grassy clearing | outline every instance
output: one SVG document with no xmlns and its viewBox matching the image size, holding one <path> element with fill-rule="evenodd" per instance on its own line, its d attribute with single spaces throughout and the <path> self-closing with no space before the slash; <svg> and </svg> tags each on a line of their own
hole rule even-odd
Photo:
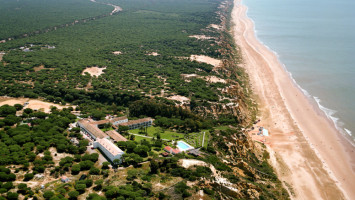
<svg viewBox="0 0 355 200">
<path fill-rule="evenodd" d="M 138 142 L 139 142 L 144 139 L 148 141 L 151 141 L 153 139 L 140 136 L 136 135 L 135 135 L 135 141 Z"/>
<path fill-rule="evenodd" d="M 210 134 L 208 130 L 201 130 L 200 132 L 188 133 L 190 134 L 179 133 L 169 130 L 164 130 L 163 128 L 159 127 L 152 127 L 154 126 L 147 128 L 147 134 L 143 133 L 138 129 L 131 130 L 128 132 L 135 134 L 139 134 L 143 136 L 136 135 L 135 140 L 135 141 L 139 142 L 144 139 L 150 141 L 153 139 L 144 137 L 145 136 L 152 137 L 156 137 L 159 132 L 161 139 L 173 140 L 175 141 L 179 140 L 182 140 L 193 146 L 197 148 L 202 146 L 204 131 L 205 133 L 205 138 L 203 146 L 206 148 L 210 137 Z"/>
<path fill-rule="evenodd" d="M 162 139 L 175 140 L 179 139 L 183 139 L 185 135 L 186 134 L 174 132 L 169 130 L 165 130 L 160 127 L 156 127 L 152 126 L 147 128 L 147 136 L 152 137 L 157 137 L 155 136 L 159 133 Z M 135 130 L 131 130 L 128 132 L 136 134 L 140 134 L 145 135 L 139 132 L 141 131 L 138 129 L 133 129 Z"/>
</svg>

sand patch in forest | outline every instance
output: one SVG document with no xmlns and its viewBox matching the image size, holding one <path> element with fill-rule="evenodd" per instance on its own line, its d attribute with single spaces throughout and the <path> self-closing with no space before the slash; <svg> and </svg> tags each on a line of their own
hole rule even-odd
<svg viewBox="0 0 355 200">
<path fill-rule="evenodd" d="M 208 82 L 213 83 L 227 83 L 227 81 L 223 79 L 219 78 L 215 76 L 207 76 L 206 79 Z"/>
<path fill-rule="evenodd" d="M 223 28 L 219 25 L 214 24 L 210 24 L 207 28 L 213 28 L 219 30 Z"/>
<path fill-rule="evenodd" d="M 85 72 L 88 72 L 91 76 L 95 76 L 97 77 L 104 73 L 103 71 L 104 69 L 105 71 L 106 67 L 100 68 L 96 66 L 94 67 L 90 67 L 85 69 L 82 73 L 82 75 L 85 75 Z"/>
<path fill-rule="evenodd" d="M 38 66 L 33 68 L 35 72 L 37 72 L 43 70 L 43 69 L 54 70 L 54 68 L 45 68 L 45 66 L 43 65 Z"/>
<path fill-rule="evenodd" d="M 190 101 L 190 99 L 184 96 L 179 95 L 176 95 L 169 97 L 166 99 L 178 101 L 182 103 L 185 103 Z"/>
<path fill-rule="evenodd" d="M 119 55 L 123 53 L 120 51 L 115 51 L 111 53 L 115 54 L 113 55 Z"/>
<path fill-rule="evenodd" d="M 188 37 L 193 38 L 195 38 L 201 40 L 203 40 L 216 39 L 216 38 L 203 35 L 192 35 Z"/>
<path fill-rule="evenodd" d="M 147 55 L 156 56 L 161 55 L 156 52 L 152 52 L 145 55 Z"/>
<path fill-rule="evenodd" d="M 190 60 L 200 62 L 209 64 L 215 66 L 213 67 L 217 67 L 221 66 L 222 62 L 222 61 L 208 56 L 202 55 L 191 55 L 190 58 Z"/>
<path fill-rule="evenodd" d="M 4 97 L 0 97 L 0 106 L 7 105 L 5 104 L 12 106 L 16 104 L 19 104 L 24 105 L 27 101 L 28 103 L 29 104 L 25 106 L 24 109 L 27 108 L 34 110 L 42 111 L 46 113 L 50 113 L 50 110 L 53 105 L 59 109 L 67 108 L 71 106 L 63 106 L 61 105 L 48 102 L 41 101 L 41 100 L 25 98 L 20 98 Z"/>
<path fill-rule="evenodd" d="M 35 72 L 39 71 L 45 68 L 44 65 L 39 65 L 41 66 L 35 67 L 33 68 Z"/>
</svg>

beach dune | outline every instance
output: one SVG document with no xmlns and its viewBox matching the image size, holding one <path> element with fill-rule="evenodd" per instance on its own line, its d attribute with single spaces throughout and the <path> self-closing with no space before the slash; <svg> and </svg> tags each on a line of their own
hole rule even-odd
<svg viewBox="0 0 355 200">
<path fill-rule="evenodd" d="M 255 35 L 253 22 L 246 15 L 247 7 L 241 4 L 241 0 L 235 0 L 232 15 L 234 26 L 233 33 L 237 44 L 244 60 L 243 66 L 249 75 L 252 88 L 259 106 L 261 120 L 264 126 L 269 129 L 270 137 L 265 141 L 271 155 L 271 162 L 279 177 L 294 199 L 355 199 L 355 175 L 354 171 L 355 157 L 354 148 L 340 134 L 332 123 L 311 99 L 307 98 L 293 81 L 288 73 L 278 59 L 276 55 L 260 42 Z"/>
</svg>

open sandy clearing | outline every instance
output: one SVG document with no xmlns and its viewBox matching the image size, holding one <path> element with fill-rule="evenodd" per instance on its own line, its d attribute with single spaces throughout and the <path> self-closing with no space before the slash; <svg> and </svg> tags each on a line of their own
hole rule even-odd
<svg viewBox="0 0 355 200">
<path fill-rule="evenodd" d="M 180 76 L 183 78 L 188 78 L 186 79 L 191 78 L 199 78 L 200 76 L 196 74 L 181 74 Z"/>
<path fill-rule="evenodd" d="M 156 52 L 152 52 L 145 55 L 147 55 L 156 56 L 161 55 Z"/>
<path fill-rule="evenodd" d="M 45 68 L 44 65 L 39 65 L 41 66 L 35 67 L 33 68 L 35 72 L 39 71 Z"/>
<path fill-rule="evenodd" d="M 222 28 L 220 27 L 222 26 L 214 24 L 210 24 L 207 28 L 213 28 L 218 30 Z"/>
<path fill-rule="evenodd" d="M 33 68 L 35 72 L 37 72 L 43 70 L 43 69 L 54 70 L 54 68 L 45 68 L 45 66 L 43 65 L 38 66 Z"/>
<path fill-rule="evenodd" d="M 226 80 L 219 78 L 215 76 L 207 76 L 206 79 L 208 82 L 213 83 L 227 83 Z"/>
<path fill-rule="evenodd" d="M 191 60 L 195 61 L 209 64 L 215 66 L 213 67 L 218 67 L 222 64 L 221 60 L 216 59 L 203 55 L 192 55 L 190 56 L 190 60 Z"/>
<path fill-rule="evenodd" d="M 178 101 L 182 103 L 187 102 L 191 101 L 190 100 L 190 99 L 184 96 L 177 95 L 169 97 L 166 99 Z"/>
<path fill-rule="evenodd" d="M 195 38 L 201 40 L 216 39 L 213 37 L 211 37 L 203 35 L 192 35 L 188 37 L 193 38 Z"/>
<path fill-rule="evenodd" d="M 115 55 L 119 55 L 123 53 L 120 51 L 114 51 L 113 54 Z"/>
<path fill-rule="evenodd" d="M 64 106 L 57 104 L 46 102 L 40 100 L 25 98 L 18 98 L 4 97 L 0 97 L 0 106 L 7 105 L 5 104 L 12 106 L 16 104 L 19 104 L 24 105 L 25 102 L 28 102 L 28 105 L 23 108 L 30 108 L 34 110 L 37 110 L 49 113 L 52 106 L 54 106 L 58 108 L 59 109 L 67 108 L 71 106 Z"/>
<path fill-rule="evenodd" d="M 94 67 L 86 68 L 82 73 L 82 75 L 85 75 L 85 72 L 88 72 L 91 76 L 95 76 L 97 77 L 104 73 L 103 70 L 107 69 L 105 68 L 107 67 L 100 68 L 96 66 Z"/>
<path fill-rule="evenodd" d="M 209 166 L 206 162 L 198 160 L 192 159 L 180 159 L 179 162 L 180 163 L 182 167 L 187 168 L 194 166 L 203 166 L 207 167 Z"/>
</svg>

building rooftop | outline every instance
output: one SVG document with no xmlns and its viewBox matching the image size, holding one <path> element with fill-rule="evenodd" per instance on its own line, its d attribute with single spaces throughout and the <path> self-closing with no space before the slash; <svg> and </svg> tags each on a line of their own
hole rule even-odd
<svg viewBox="0 0 355 200">
<path fill-rule="evenodd" d="M 125 119 L 129 120 L 128 119 L 126 116 L 121 116 L 123 117 L 116 117 L 111 119 L 111 120 L 109 121 L 114 122 L 122 120 L 127 120 Z"/>
<path fill-rule="evenodd" d="M 181 152 L 180 151 L 179 149 L 173 149 L 172 152 L 173 154 L 177 154 Z"/>
<path fill-rule="evenodd" d="M 104 120 L 94 121 L 90 122 L 91 124 L 98 125 L 109 123 L 110 123 L 110 120 L 106 119 Z"/>
<path fill-rule="evenodd" d="M 167 146 L 163 149 L 169 152 L 173 149 L 169 146 Z"/>
<path fill-rule="evenodd" d="M 90 120 L 90 123 L 96 125 L 106 124 L 109 123 L 113 123 L 117 121 L 129 119 L 125 116 L 121 116 L 123 117 L 117 117 L 109 119 L 107 119 L 96 121 Z"/>
<path fill-rule="evenodd" d="M 114 130 L 112 130 L 104 132 L 114 140 L 117 142 L 120 141 L 127 141 L 127 139 L 120 134 Z"/>
<path fill-rule="evenodd" d="M 119 125 L 126 126 L 127 126 L 140 123 L 152 121 L 152 118 L 142 118 L 144 119 L 132 120 L 131 120 L 127 122 L 121 124 Z"/>
<path fill-rule="evenodd" d="M 91 121 L 84 119 L 82 120 L 80 120 L 79 123 L 86 129 L 96 137 L 99 138 L 105 138 L 107 135 L 102 131 L 95 125 L 93 125 Z"/>
<path fill-rule="evenodd" d="M 101 144 L 101 146 L 105 148 L 108 152 L 115 156 L 116 155 L 123 153 L 123 152 L 120 148 L 119 149 L 116 145 L 106 138 L 102 138 L 104 139 L 98 139 L 97 142 Z"/>
</svg>

